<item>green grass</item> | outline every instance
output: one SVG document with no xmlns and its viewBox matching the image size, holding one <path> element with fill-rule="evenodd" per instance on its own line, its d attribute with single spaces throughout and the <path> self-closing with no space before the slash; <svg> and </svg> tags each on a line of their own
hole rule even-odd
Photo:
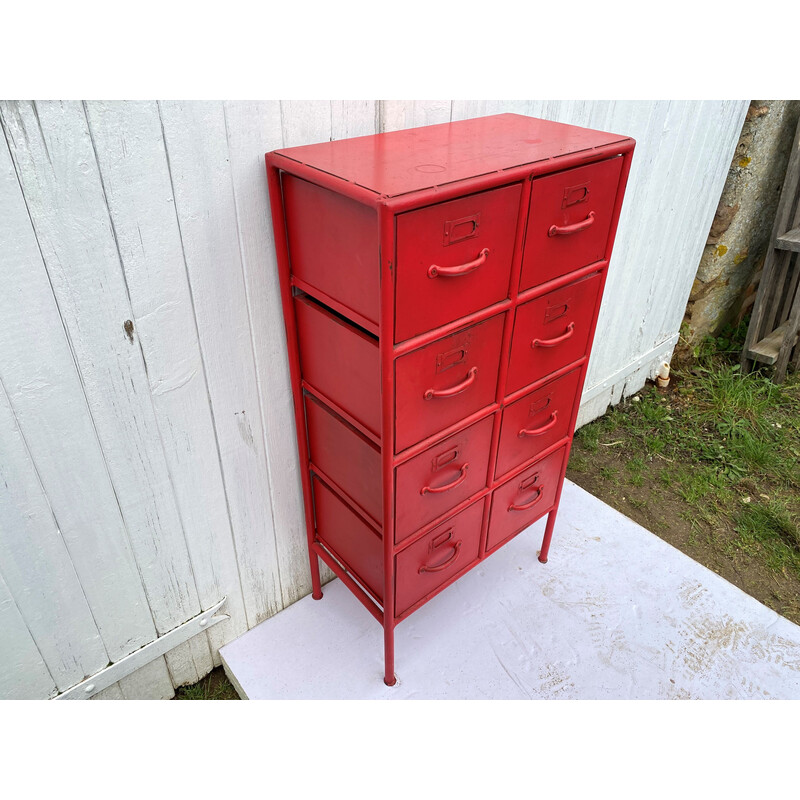
<svg viewBox="0 0 800 800">
<path fill-rule="evenodd" d="M 620 489 L 642 486 L 650 470 L 655 470 L 654 483 L 664 490 L 675 492 L 687 505 L 686 518 L 695 534 L 703 528 L 702 523 L 736 533 L 731 546 L 744 553 L 759 557 L 774 570 L 792 570 L 800 578 L 800 537 L 796 516 L 800 509 L 800 374 L 791 375 L 782 386 L 774 384 L 762 373 L 742 374 L 738 359 L 747 323 L 708 339 L 695 349 L 693 363 L 672 369 L 675 380 L 669 393 L 650 386 L 636 397 L 611 409 L 603 418 L 582 428 L 576 436 L 576 458 L 585 472 L 593 454 L 622 439 L 623 470 L 601 465 L 599 476 Z"/>
<path fill-rule="evenodd" d="M 642 485 L 644 477 L 643 474 L 645 467 L 645 462 L 643 458 L 639 457 L 635 457 L 628 460 L 625 466 L 625 468 L 629 474 L 629 480 L 632 485 L 637 487 Z"/>
<path fill-rule="evenodd" d="M 613 468 L 605 466 L 601 466 L 599 469 L 599 473 L 602 478 L 607 481 L 611 483 L 616 485 L 618 483 L 617 476 L 617 471 Z"/>
<path fill-rule="evenodd" d="M 181 687 L 176 690 L 175 699 L 182 700 L 236 700 L 240 699 L 233 686 L 227 678 L 222 667 L 218 667 L 198 682 L 188 686 Z"/>
<path fill-rule="evenodd" d="M 584 473 L 588 472 L 591 467 L 589 460 L 584 456 L 579 454 L 575 451 L 573 451 L 570 456 L 569 463 L 570 468 L 573 472 Z"/>
<path fill-rule="evenodd" d="M 779 571 L 790 569 L 800 573 L 800 530 L 795 515 L 791 513 L 781 501 L 768 501 L 748 503 L 735 517 L 736 531 L 738 535 L 735 545 L 746 553 L 760 557 L 774 570 Z"/>
</svg>

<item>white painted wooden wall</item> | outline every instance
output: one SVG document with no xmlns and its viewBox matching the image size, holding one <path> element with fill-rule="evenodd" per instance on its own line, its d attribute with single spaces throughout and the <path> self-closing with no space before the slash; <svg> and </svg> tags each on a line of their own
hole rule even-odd
<svg viewBox="0 0 800 800">
<path fill-rule="evenodd" d="M 162 655 L 94 697 L 117 698 L 171 698 L 177 685 L 195 681 L 219 663 L 218 647 L 309 592 L 294 426 L 262 155 L 276 148 L 510 111 L 632 135 L 638 141 L 591 363 L 581 421 L 586 421 L 641 387 L 653 366 L 672 351 L 696 269 L 746 110 L 746 101 L 672 102 L 275 101 L 261 102 L 6 102 L 0 103 L 0 436 L 0 698 L 51 698 L 153 641 L 227 596 L 228 619 Z"/>
</svg>

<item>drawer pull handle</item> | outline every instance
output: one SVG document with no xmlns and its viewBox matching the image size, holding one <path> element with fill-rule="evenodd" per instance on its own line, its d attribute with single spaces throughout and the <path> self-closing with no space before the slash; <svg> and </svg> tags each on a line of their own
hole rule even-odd
<svg viewBox="0 0 800 800">
<path fill-rule="evenodd" d="M 568 235 L 580 232 L 589 228 L 595 222 L 595 213 L 590 211 L 585 220 L 571 225 L 563 226 L 552 225 L 548 231 L 548 236 L 551 237 L 559 235 Z"/>
<path fill-rule="evenodd" d="M 426 486 L 421 489 L 420 494 L 424 495 L 428 493 L 442 493 L 457 487 L 466 479 L 466 474 L 468 467 L 468 462 L 461 467 L 460 472 L 456 479 L 450 483 L 439 487 L 434 487 Z"/>
<path fill-rule="evenodd" d="M 420 566 L 418 572 L 421 574 L 427 572 L 436 572 L 441 571 L 452 565 L 458 557 L 462 543 L 461 539 L 452 545 L 453 552 L 445 561 L 438 565 L 434 566 L 430 566 L 424 565 Z"/>
<path fill-rule="evenodd" d="M 429 278 L 435 278 L 439 276 L 446 277 L 459 276 L 467 274 L 473 271 L 484 264 L 490 252 L 488 248 L 484 248 L 480 253 L 477 259 L 467 263 L 460 265 L 448 267 L 435 265 L 431 265 L 428 269 L 428 274 Z"/>
<path fill-rule="evenodd" d="M 573 335 L 575 327 L 575 322 L 570 322 L 567 327 L 565 333 L 558 337 L 551 339 L 534 339 L 531 343 L 531 347 L 534 348 L 538 346 L 543 347 L 550 347 L 555 346 L 567 340 Z"/>
<path fill-rule="evenodd" d="M 537 490 L 537 493 L 533 499 L 527 503 L 519 505 L 513 503 L 508 506 L 508 511 L 523 511 L 527 510 L 531 508 L 539 502 L 542 496 L 542 489 L 540 486 Z"/>
<path fill-rule="evenodd" d="M 475 381 L 478 371 L 477 367 L 472 367 L 468 372 L 467 376 L 464 381 L 454 386 L 447 389 L 438 390 L 430 389 L 426 390 L 422 399 L 428 400 L 436 398 L 451 397 L 459 394 L 464 391 Z"/>
<path fill-rule="evenodd" d="M 551 415 L 547 423 L 535 429 L 523 429 L 519 431 L 518 435 L 521 439 L 526 436 L 535 436 L 540 435 L 553 428 L 557 423 L 557 409 L 551 413 Z"/>
</svg>

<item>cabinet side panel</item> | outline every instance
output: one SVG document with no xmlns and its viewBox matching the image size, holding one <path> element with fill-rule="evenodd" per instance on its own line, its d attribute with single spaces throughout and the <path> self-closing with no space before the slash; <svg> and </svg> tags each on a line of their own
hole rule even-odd
<svg viewBox="0 0 800 800">
<path fill-rule="evenodd" d="M 375 210 L 309 182 L 285 173 L 282 180 L 290 263 L 293 275 L 328 295 L 356 313 L 377 324 L 379 315 L 379 280 L 377 216 Z"/>
</svg>

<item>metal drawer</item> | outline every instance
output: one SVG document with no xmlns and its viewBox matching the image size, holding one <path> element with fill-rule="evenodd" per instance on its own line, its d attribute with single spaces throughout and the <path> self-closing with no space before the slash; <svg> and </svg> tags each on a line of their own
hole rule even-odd
<svg viewBox="0 0 800 800">
<path fill-rule="evenodd" d="M 623 161 L 621 157 L 611 159 L 538 178 L 533 181 L 523 257 L 520 290 L 531 288 L 604 258 Z"/>
<path fill-rule="evenodd" d="M 359 581 L 376 599 L 381 600 L 383 596 L 384 576 L 382 540 L 379 534 L 357 514 L 323 482 L 315 476 L 312 480 L 316 530 L 317 537 L 331 552 Z"/>
<path fill-rule="evenodd" d="M 380 451 L 375 445 L 325 405 L 311 396 L 306 394 L 305 403 L 310 462 L 353 500 L 372 520 L 380 529 L 382 513 Z"/>
<path fill-rule="evenodd" d="M 554 504 L 566 448 L 561 448 L 510 479 L 495 490 L 492 495 L 488 535 L 486 549 L 490 550 L 504 542 L 530 525 L 551 508 Z"/>
<path fill-rule="evenodd" d="M 501 314 L 445 337 L 397 359 L 395 367 L 396 377 L 396 451 L 400 452 L 433 434 L 443 430 L 494 402 L 496 398 L 497 379 L 505 314 Z"/>
<path fill-rule="evenodd" d="M 515 184 L 397 215 L 396 341 L 400 342 L 455 320 L 505 299 L 508 294 L 522 184 Z"/>
<path fill-rule="evenodd" d="M 596 273 L 576 282 L 541 296 L 518 307 L 516 311 L 505 395 L 509 394 L 526 386 L 573 362 L 586 354 L 602 280 L 602 274 Z"/>
<path fill-rule="evenodd" d="M 488 464 L 494 416 L 490 416 L 441 441 L 399 466 L 396 471 L 395 542 L 399 542 L 476 493 L 486 488 Z"/>
<path fill-rule="evenodd" d="M 581 375 L 581 368 L 576 369 L 550 382 L 506 406 L 503 412 L 495 476 L 498 478 L 535 457 L 539 453 L 571 433 L 570 423 Z"/>
<path fill-rule="evenodd" d="M 294 298 L 302 378 L 317 391 L 330 400 L 376 437 L 380 435 L 381 420 L 380 363 L 378 343 L 376 338 L 369 335 L 306 296 L 300 295 Z"/>
<path fill-rule="evenodd" d="M 396 583 L 395 602 L 396 614 L 400 615 L 433 593 L 441 586 L 478 561 L 484 505 L 483 499 L 472 504 L 455 516 L 432 529 L 429 533 L 396 555 Z"/>
<path fill-rule="evenodd" d="M 377 325 L 379 317 L 379 253 L 377 215 L 375 210 L 322 187 L 285 173 L 282 178 L 288 250 L 290 255 L 293 276 L 324 293 L 355 313 Z"/>
</svg>

